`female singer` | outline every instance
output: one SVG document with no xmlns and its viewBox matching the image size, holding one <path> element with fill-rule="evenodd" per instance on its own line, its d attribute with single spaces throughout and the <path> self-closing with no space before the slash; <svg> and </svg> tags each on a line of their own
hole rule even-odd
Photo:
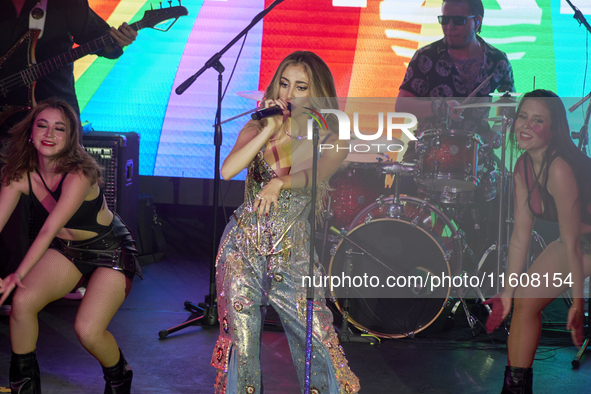
<svg viewBox="0 0 591 394">
<path fill-rule="evenodd" d="M 262 380 L 259 358 L 262 326 L 267 305 L 272 305 L 279 315 L 286 333 L 302 389 L 304 387 L 306 350 L 306 290 L 302 284 L 302 277 L 308 274 L 312 169 L 312 144 L 305 138 L 309 116 L 305 114 L 311 107 L 339 109 L 332 75 L 326 64 L 314 53 L 302 51 L 292 53 L 281 62 L 265 94 L 264 107 L 280 106 L 284 113 L 258 121 L 251 121 L 242 129 L 232 150 L 220 169 L 224 179 L 231 179 L 244 169 L 248 168 L 244 203 L 235 211 L 222 239 L 217 261 L 217 283 L 220 332 L 211 363 L 217 370 L 216 393 L 262 393 Z M 326 308 L 324 291 L 315 288 L 313 323 L 312 374 L 310 383 L 311 393 L 353 393 L 359 390 L 358 380 L 350 370 L 332 324 L 332 313 Z M 318 201 L 323 201 L 326 196 L 328 178 L 338 169 L 346 154 L 347 142 L 337 140 L 337 135 L 324 130 L 320 134 L 320 141 L 339 148 L 322 150 L 317 169 Z"/>
</svg>

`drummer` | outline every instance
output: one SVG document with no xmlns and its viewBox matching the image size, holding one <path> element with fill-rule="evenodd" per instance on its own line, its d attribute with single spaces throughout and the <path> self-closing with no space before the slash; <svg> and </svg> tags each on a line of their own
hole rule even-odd
<svg viewBox="0 0 591 394">
<path fill-rule="evenodd" d="M 418 119 L 418 125 L 415 133 L 418 137 L 424 130 L 443 128 L 450 128 L 457 131 L 476 132 L 483 138 L 483 142 L 493 146 L 499 138 L 498 132 L 492 132 L 485 119 L 488 115 L 490 107 L 467 108 L 463 110 L 454 108 L 462 103 L 463 99 L 469 96 L 476 90 L 474 97 L 486 97 L 494 91 L 503 92 L 514 92 L 514 83 L 512 69 L 506 54 L 487 43 L 478 34 L 481 30 L 484 13 L 484 8 L 481 0 L 443 0 L 442 13 L 438 18 L 445 38 L 417 50 L 409 64 L 400 90 L 396 105 L 396 111 L 413 113 Z M 403 161 L 411 161 L 417 159 L 414 141 L 410 141 Z M 445 122 L 449 112 L 449 127 Z"/>
</svg>

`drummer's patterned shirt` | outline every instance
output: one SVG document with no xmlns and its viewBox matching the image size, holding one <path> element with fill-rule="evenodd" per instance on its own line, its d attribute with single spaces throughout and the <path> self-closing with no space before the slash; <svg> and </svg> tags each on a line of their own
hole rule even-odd
<svg viewBox="0 0 591 394">
<path fill-rule="evenodd" d="M 454 97 L 461 103 L 471 92 L 458 71 L 443 39 L 441 39 L 416 51 L 408 66 L 403 82 L 400 89 L 411 93 L 417 97 L 433 98 L 444 97 Z M 474 84 L 474 88 L 478 86 L 492 74 L 492 78 L 476 93 L 475 97 L 482 97 L 479 99 L 473 98 L 469 103 L 477 101 L 490 101 L 489 93 L 497 91 L 499 92 L 514 91 L 514 82 L 512 68 L 505 53 L 488 44 L 481 38 L 477 36 L 484 53 L 482 66 Z M 449 128 L 477 133 L 483 135 L 489 130 L 489 124 L 483 120 L 489 115 L 489 107 L 466 108 L 461 115 L 465 118 L 460 122 L 452 122 Z M 423 131 L 443 127 L 442 120 L 434 117 L 420 118 L 415 134 L 420 135 Z"/>
</svg>

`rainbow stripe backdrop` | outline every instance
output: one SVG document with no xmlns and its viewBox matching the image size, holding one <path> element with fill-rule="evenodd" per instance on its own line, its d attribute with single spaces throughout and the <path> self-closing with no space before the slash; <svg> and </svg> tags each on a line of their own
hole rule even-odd
<svg viewBox="0 0 591 394">
<path fill-rule="evenodd" d="M 135 43 L 127 48 L 124 55 L 115 61 L 89 56 L 75 63 L 76 86 L 82 112 L 82 120 L 90 122 L 95 130 L 118 132 L 133 131 L 140 133 L 140 175 L 212 178 L 214 173 L 213 119 L 215 114 L 218 77 L 216 70 L 206 70 L 183 95 L 174 94 L 174 89 L 203 66 L 205 62 L 240 32 L 258 13 L 271 4 L 272 0 L 182 0 L 190 15 L 180 18 L 168 33 L 144 28 Z M 236 91 L 264 90 L 281 58 L 296 50 L 311 50 L 319 54 L 329 65 L 335 76 L 339 96 L 355 97 L 395 97 L 409 60 L 416 49 L 442 37 L 436 18 L 440 13 L 441 0 L 285 0 L 250 31 L 223 102 L 222 120 L 256 107 L 256 102 L 237 96 Z M 587 33 L 572 17 L 573 11 L 564 0 L 484 0 L 485 10 L 483 38 L 506 52 L 512 61 L 518 91 L 531 91 L 535 79 L 536 87 L 555 90 L 563 97 L 585 95 L 586 55 Z M 90 0 L 91 7 L 111 25 L 139 21 L 151 3 L 141 0 Z M 246 118 L 223 124 L 222 161 L 230 149 Z M 243 41 L 239 42 L 220 59 L 226 70 L 223 74 L 225 88 Z M 586 15 L 591 15 L 591 4 L 578 0 L 573 3 Z"/>
</svg>

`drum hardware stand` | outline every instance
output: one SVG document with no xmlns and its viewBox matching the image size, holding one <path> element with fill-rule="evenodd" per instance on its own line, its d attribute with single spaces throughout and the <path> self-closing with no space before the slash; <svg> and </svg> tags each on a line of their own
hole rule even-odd
<svg viewBox="0 0 591 394">
<path fill-rule="evenodd" d="M 469 310 L 465 300 L 467 293 L 471 290 L 475 291 L 478 299 L 482 301 L 486 300 L 480 288 L 476 287 L 466 289 L 459 289 L 458 294 L 459 299 L 455 304 L 451 311 L 445 324 L 446 329 L 453 327 L 453 322 L 455 314 L 460 304 L 462 305 L 465 315 L 473 337 L 476 337 L 479 333 L 477 330 L 477 325 L 478 321 Z M 493 244 L 483 255 L 475 271 L 475 275 L 478 273 L 487 257 L 492 251 L 496 249 L 496 244 Z M 459 229 L 459 234 L 460 240 L 464 248 L 464 253 L 466 250 L 472 255 L 474 253 L 463 238 L 463 231 Z M 492 313 L 492 309 L 488 305 L 484 305 L 489 315 Z"/>
<path fill-rule="evenodd" d="M 588 138 L 588 128 L 591 115 L 591 101 L 589 101 L 585 116 L 584 122 L 579 132 L 571 132 L 571 137 L 578 139 L 578 147 L 582 152 L 586 153 L 587 146 L 589 141 Z M 569 108 L 569 112 L 573 112 L 586 101 L 591 97 L 591 93 L 590 93 L 582 99 L 571 107 Z"/>
<path fill-rule="evenodd" d="M 349 287 L 345 287 L 345 294 L 342 307 L 343 313 L 343 318 L 341 327 L 338 333 L 338 338 L 341 343 L 350 342 L 356 342 L 374 344 L 376 343 L 376 339 L 372 336 L 364 336 L 352 333 L 349 327 L 349 309 L 350 305 L 349 300 Z M 362 255 L 364 254 L 353 252 L 352 248 L 349 248 L 346 252 L 347 256 L 345 260 L 345 275 L 350 276 L 353 266 L 353 254 Z"/>
<path fill-rule="evenodd" d="M 474 290 L 478 299 L 482 301 L 486 300 L 480 288 L 476 287 L 465 288 L 458 291 L 459 300 L 457 300 L 448 317 L 445 324 L 445 328 L 449 328 L 453 327 L 454 316 L 459 306 L 462 305 L 465 315 L 473 337 L 477 337 L 478 333 L 477 326 L 478 320 L 469 310 L 465 300 L 466 296 L 470 290 Z M 497 249 L 497 244 L 495 243 L 487 249 L 481 258 L 474 272 L 474 275 L 478 275 L 486 259 L 491 252 Z M 458 230 L 458 235 L 455 237 L 460 239 L 460 242 L 463 247 L 462 253 L 467 252 L 473 257 L 474 253 L 465 240 L 465 234 L 462 230 Z M 485 305 L 485 308 L 489 316 L 493 312 L 489 305 Z"/>
<path fill-rule="evenodd" d="M 507 172 L 505 162 L 506 158 L 507 138 L 507 131 L 514 121 L 507 116 L 507 109 L 503 107 L 501 137 L 501 170 L 499 180 L 499 184 L 498 191 L 500 189 L 498 205 L 498 221 L 499 225 L 497 237 L 497 272 L 501 272 L 503 265 L 503 234 L 503 223 L 507 224 L 506 231 L 507 237 L 509 237 L 511 228 L 510 227 L 513 220 L 510 218 L 511 212 L 510 206 L 511 202 L 510 194 L 508 199 L 509 203 L 509 206 L 507 210 L 507 219 L 503 220 L 503 212 L 505 195 L 506 177 L 512 177 L 512 174 Z M 497 279 L 496 288 L 496 292 L 499 293 L 501 289 L 500 284 Z M 512 97 L 507 93 L 501 97 Z"/>
<path fill-rule="evenodd" d="M 469 310 L 467 305 L 465 301 L 465 296 L 461 289 L 458 294 L 459 295 L 459 299 L 455 304 L 447 318 L 447 319 L 444 325 L 446 329 L 451 329 L 454 325 L 454 318 L 458 308 L 460 304 L 462 305 L 468 324 L 471 330 L 472 336 L 475 337 L 478 335 L 477 325 L 478 321 L 472 314 Z"/>
<path fill-rule="evenodd" d="M 588 129 L 591 113 L 591 99 L 586 111 L 584 123 L 579 132 L 577 133 L 571 133 L 572 138 L 578 138 L 578 147 L 583 153 L 587 154 L 587 146 L 589 141 L 588 134 Z M 570 0 L 566 0 L 567 2 L 575 12 L 574 17 L 579 23 L 579 25 L 584 24 L 588 31 L 591 32 L 591 27 L 580 10 L 572 4 Z M 576 355 L 574 360 L 572 362 L 573 369 L 578 369 L 582 357 L 589 343 L 589 338 L 586 337 L 581 348 Z M 571 113 L 586 101 L 591 98 L 591 93 L 590 93 L 572 107 L 568 108 Z M 591 313 L 591 296 L 588 300 L 588 312 Z M 587 328 L 589 328 L 589 316 L 587 316 Z"/>
<path fill-rule="evenodd" d="M 454 327 L 455 323 L 454 318 L 455 320 L 455 314 L 461 302 L 459 299 L 454 305 L 452 309 L 446 319 L 444 325 L 444 329 L 447 330 L 451 329 Z M 447 303 L 446 306 L 449 306 L 451 302 L 451 298 Z"/>
<path fill-rule="evenodd" d="M 242 37 L 276 6 L 285 0 L 275 0 L 272 4 L 254 17 L 248 26 L 244 29 L 222 49 L 208 60 L 202 68 L 176 88 L 175 91 L 178 95 L 182 94 L 193 84 L 195 80 L 209 68 L 215 69 L 218 73 L 218 77 L 217 108 L 215 117 L 214 132 L 215 159 L 213 197 L 213 227 L 212 231 L 213 237 L 212 257 L 210 263 L 210 274 L 209 293 L 205 298 L 205 302 L 195 306 L 187 300 L 184 307 L 200 315 L 194 319 L 190 317 L 187 321 L 168 330 L 161 330 L 158 334 L 160 339 L 166 338 L 169 334 L 199 323 L 208 326 L 215 326 L 218 322 L 218 315 L 217 304 L 215 263 L 217 255 L 219 236 L 217 232 L 217 218 L 219 203 L 220 181 L 220 163 L 222 139 L 221 115 L 222 109 L 222 86 L 224 67 L 220 60 L 223 55 Z"/>
<path fill-rule="evenodd" d="M 383 174 L 387 174 L 394 175 L 394 193 L 392 197 L 392 203 L 388 206 L 387 217 L 400 219 L 404 214 L 404 207 L 400 201 L 400 176 L 405 175 L 413 175 L 416 171 L 416 164 L 413 163 L 395 162 L 382 167 L 378 167 L 378 171 Z M 380 197 L 376 201 L 380 207 L 382 206 L 381 199 Z"/>
</svg>

